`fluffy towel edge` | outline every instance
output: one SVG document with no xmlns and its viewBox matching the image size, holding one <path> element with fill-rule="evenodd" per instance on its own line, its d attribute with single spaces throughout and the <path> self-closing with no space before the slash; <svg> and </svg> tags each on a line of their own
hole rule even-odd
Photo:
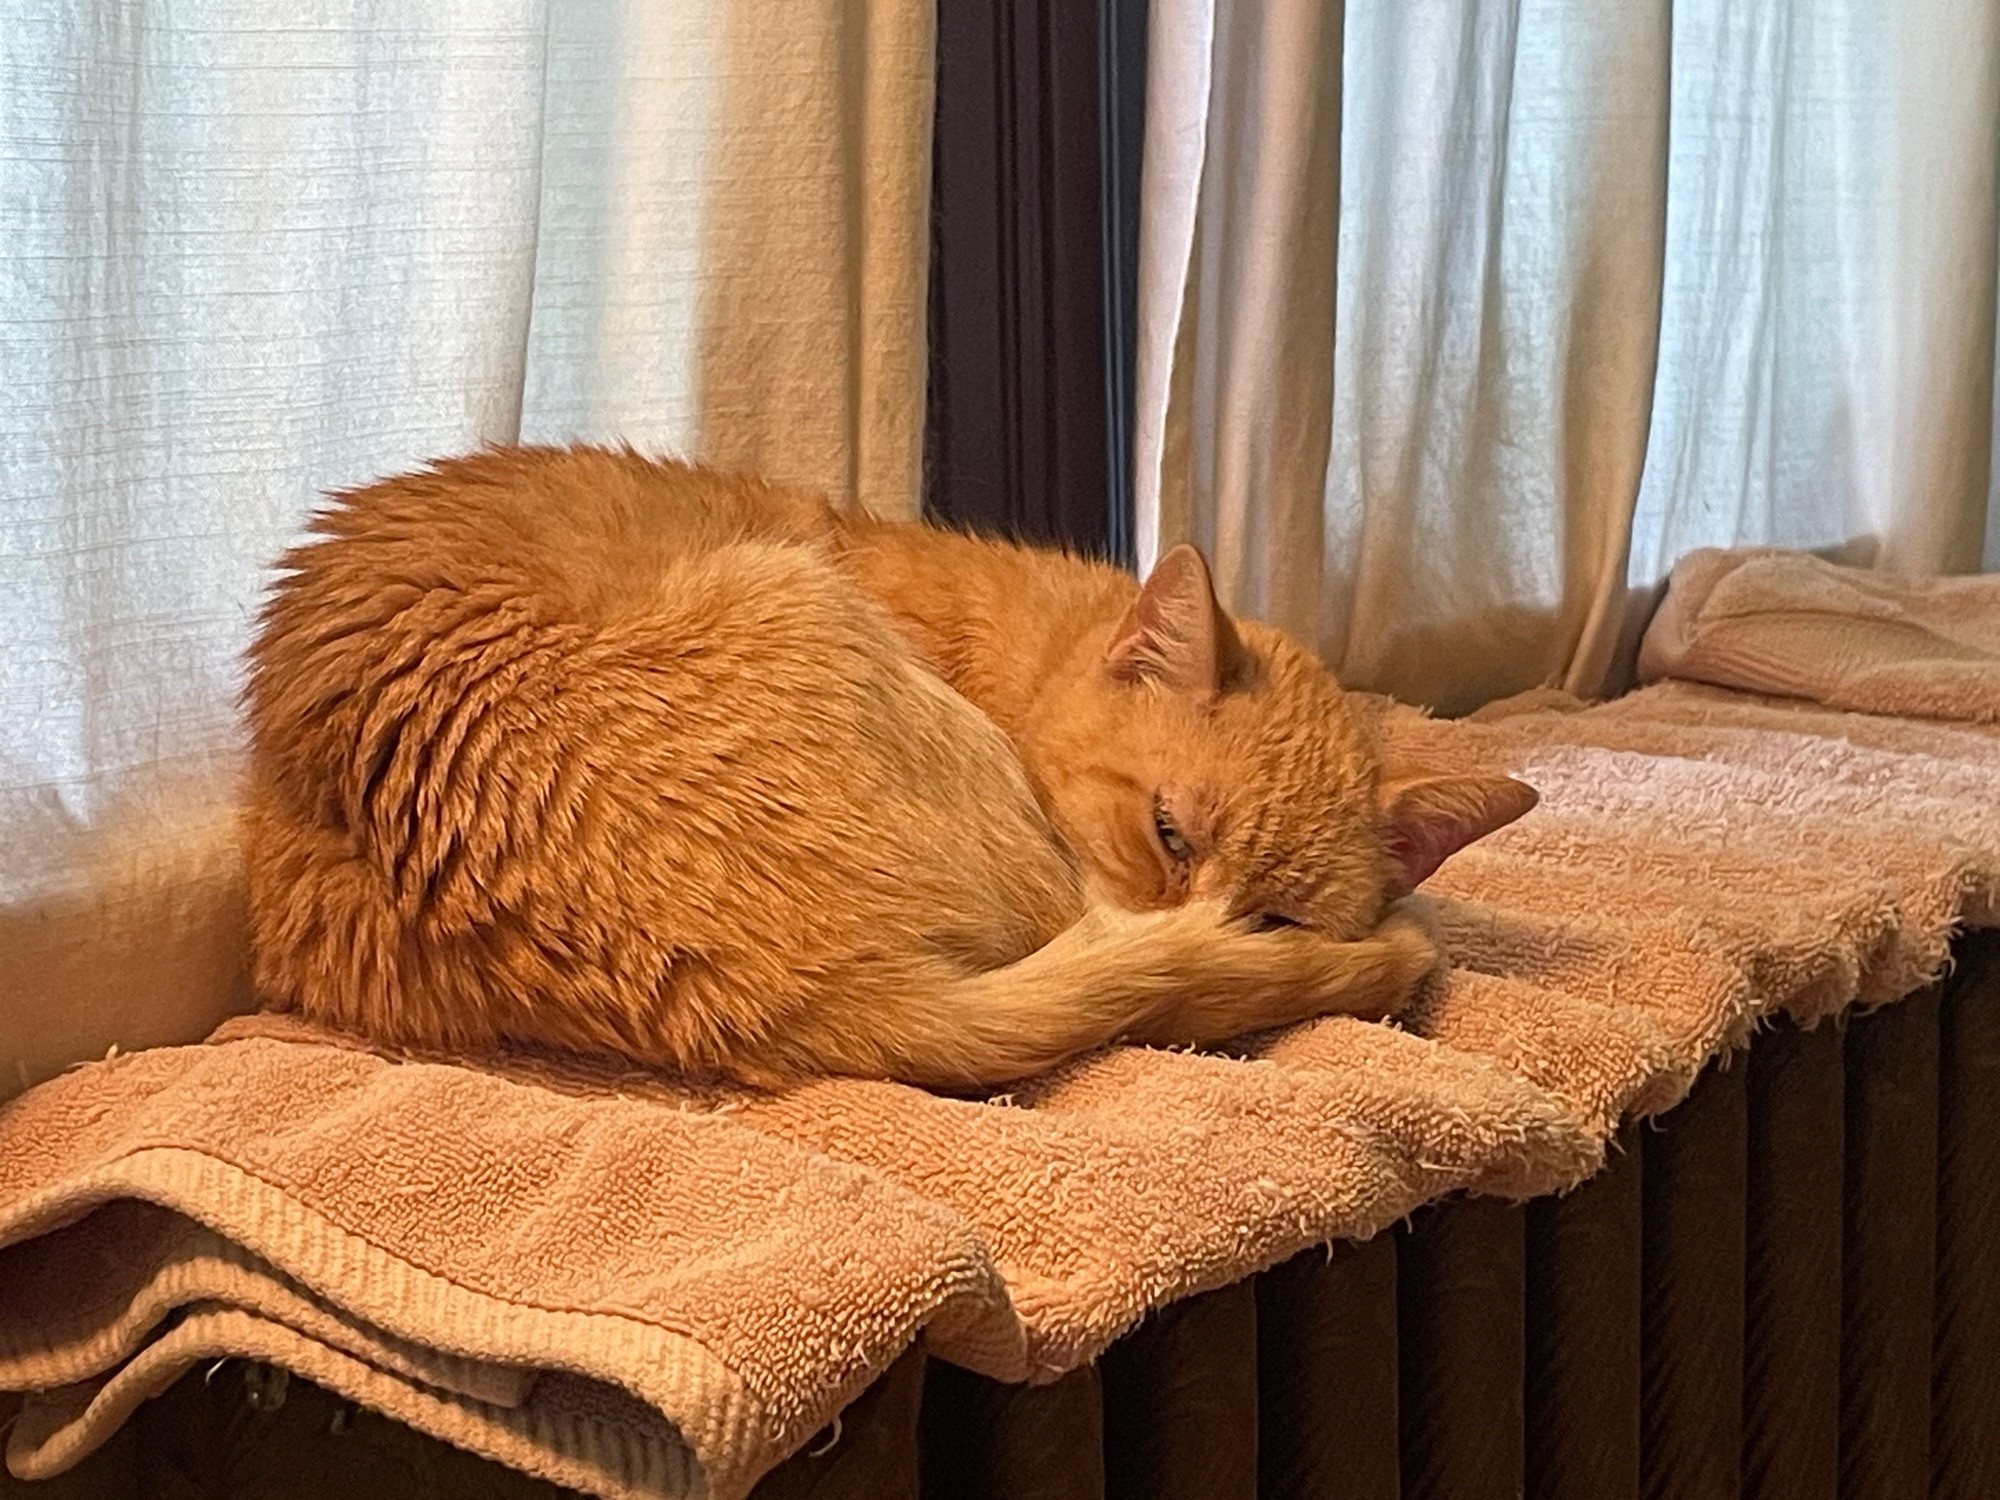
<svg viewBox="0 0 2000 1500">
<path fill-rule="evenodd" d="M 483 1360 L 612 1381 L 651 1407 L 676 1414 L 679 1439 L 706 1480 L 700 1493 L 730 1500 L 782 1455 L 765 1451 L 771 1423 L 740 1377 L 699 1342 L 654 1325 L 611 1313 L 556 1309 L 503 1302 L 411 1265 L 326 1219 L 288 1194 L 229 1163 L 185 1147 L 147 1146 L 126 1153 L 13 1205 L 0 1219 L 0 1246 L 73 1223 L 114 1199 L 135 1199 L 167 1208 L 223 1236 L 304 1285 L 352 1288 L 369 1302 L 351 1311 L 385 1332 L 452 1327 Z M 402 1420 L 466 1404 L 466 1398 L 431 1392 L 291 1330 L 289 1335 L 337 1373 L 349 1364 L 372 1373 L 367 1396 L 343 1392 Z M 56 1449 L 66 1457 L 40 1474 L 70 1466 L 111 1435 L 127 1413 L 163 1386 L 146 1388 L 107 1420 L 89 1419 Z M 24 1351 L 9 1374 L 25 1386 L 53 1385 L 74 1372 L 51 1361 L 45 1371 Z M 216 1309 L 250 1321 L 211 1324 L 227 1332 L 280 1325 L 237 1309 Z M 261 1358 L 256 1343 L 239 1348 L 218 1344 L 207 1355 Z M 169 1334 L 142 1349 L 130 1364 L 150 1369 L 151 1353 Z M 591 1351 L 590 1368 L 579 1366 L 578 1350 Z M 9 1441 L 9 1464 L 14 1465 L 18 1438 Z M 617 1495 L 655 1493 L 628 1488 Z M 505 1408 L 473 1402 L 488 1412 Z"/>
</svg>

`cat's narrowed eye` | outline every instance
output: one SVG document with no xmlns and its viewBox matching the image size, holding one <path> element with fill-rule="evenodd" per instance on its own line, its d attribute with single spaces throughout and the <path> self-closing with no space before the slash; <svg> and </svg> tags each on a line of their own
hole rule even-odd
<svg viewBox="0 0 2000 1500">
<path fill-rule="evenodd" d="M 1257 930 L 1265 932 L 1297 927 L 1301 925 L 1298 921 L 1281 913 L 1268 911 L 1258 914 L 1252 921 Z"/>
<path fill-rule="evenodd" d="M 1153 823 L 1155 832 L 1161 846 L 1170 858 L 1178 862 L 1188 862 L 1193 856 L 1192 846 L 1168 812 L 1156 801 L 1153 810 Z"/>
</svg>

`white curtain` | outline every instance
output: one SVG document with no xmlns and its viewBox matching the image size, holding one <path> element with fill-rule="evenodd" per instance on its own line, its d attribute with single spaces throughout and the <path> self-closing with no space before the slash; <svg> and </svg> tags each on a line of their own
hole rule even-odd
<svg viewBox="0 0 2000 1500">
<path fill-rule="evenodd" d="M 499 0 L 322 0 L 278 9 L 248 0 L 88 0 L 57 6 L 0 3 L 0 794 L 0 1093 L 105 1048 L 190 1039 L 248 999 L 231 815 L 239 742 L 233 695 L 265 572 L 321 492 L 485 440 L 617 437 L 816 484 L 885 513 L 914 514 L 919 488 L 932 30 L 926 0 L 717 0 L 697 6 Z"/>
<path fill-rule="evenodd" d="M 1838 550 L 1905 571 L 1970 569 L 2000 561 L 2000 524 L 1987 527 L 1995 429 L 1996 165 L 2000 165 L 2000 9 L 1987 0 L 1832 0 L 1812 5 L 1566 0 L 1154 0 L 1143 191 L 1136 430 L 1139 562 L 1184 536 L 1208 545 L 1231 603 L 1311 639 L 1343 680 L 1454 710 L 1545 681 L 1587 693 L 1616 685 L 1659 578 L 1691 547 L 1756 542 Z"/>
</svg>

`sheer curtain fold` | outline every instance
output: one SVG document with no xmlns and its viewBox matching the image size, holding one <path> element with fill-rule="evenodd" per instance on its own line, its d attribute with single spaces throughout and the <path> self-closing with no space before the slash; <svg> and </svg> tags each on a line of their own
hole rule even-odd
<svg viewBox="0 0 2000 1500">
<path fill-rule="evenodd" d="M 919 500 L 931 55 L 930 9 L 919 0 L 731 0 L 698 8 L 508 0 L 477 6 L 335 0 L 296 25 L 247 0 L 120 0 L 10 13 L 0 69 L 0 616 L 0 1092 L 105 1047 L 190 1039 L 247 998 L 234 835 L 238 665 L 268 565 L 323 491 L 486 440 L 612 437 L 763 469 L 888 513 L 914 514 Z"/>
<path fill-rule="evenodd" d="M 1756 541 L 1819 547 L 1854 542 L 1887 565 L 1913 570 L 1977 566 L 1986 526 L 1993 411 L 2000 13 L 1969 0 L 1789 7 L 1534 0 L 1468 8 L 1350 0 L 1155 0 L 1149 124 L 1142 218 L 1137 490 L 1142 567 L 1167 543 L 1189 536 L 1213 548 L 1229 602 L 1311 639 L 1344 680 L 1454 710 L 1545 681 L 1588 693 L 1616 684 L 1659 577 L 1690 547 Z"/>
<path fill-rule="evenodd" d="M 1748 541 L 1845 551 L 1905 571 L 1956 571 L 1980 566 L 1988 489 L 1996 279 L 1996 162 L 2000 162 L 2000 11 L 1959 0 L 1925 0 L 1909 6 L 1676 7 L 1668 286 L 1656 426 L 1635 530 L 1634 577 L 1657 576 L 1690 547 Z"/>
<path fill-rule="evenodd" d="M 649 6 L 554 7 L 550 16 L 547 142 L 522 433 L 533 440 L 604 431 L 703 455 L 712 462 L 813 484 L 884 514 L 915 515 L 920 497 L 932 24 L 927 0 L 734 0 L 722 5 Z"/>
<path fill-rule="evenodd" d="M 1341 79 L 1338 69 L 1298 66 L 1298 59 L 1338 55 L 1342 10 L 1339 0 L 1267 0 L 1243 7 L 1182 7 L 1184 47 L 1206 46 L 1215 54 L 1199 150 L 1173 151 L 1162 135 L 1188 128 L 1158 114 L 1149 120 L 1143 193 L 1155 199 L 1173 194 L 1173 220 L 1188 232 L 1185 266 L 1169 285 L 1142 292 L 1140 469 L 1152 479 L 1154 500 L 1142 501 L 1142 548 L 1156 548 L 1161 531 L 1201 541 L 1229 595 L 1253 614 L 1290 621 L 1318 614 L 1321 527 L 1317 488 L 1325 470 L 1331 415 L 1336 207 L 1339 200 Z M 1181 377 L 1164 390 L 1147 389 L 1165 366 Z M 1155 6 L 1153 27 L 1175 23 L 1172 8 Z M 1171 68 L 1181 47 L 1154 51 Z M 1149 465 L 1145 456 L 1157 442 L 1168 451 Z"/>
</svg>

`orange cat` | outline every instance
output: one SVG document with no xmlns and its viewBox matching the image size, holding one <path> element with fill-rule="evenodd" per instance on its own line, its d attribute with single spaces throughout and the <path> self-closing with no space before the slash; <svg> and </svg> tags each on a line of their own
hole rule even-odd
<svg viewBox="0 0 2000 1500">
<path fill-rule="evenodd" d="M 1436 961 L 1420 923 L 1391 904 L 1456 847 L 1528 810 L 1534 793 L 1507 778 L 1433 778 L 1380 787 L 1362 723 L 1314 659 L 1276 632 L 1227 619 L 1193 550 L 1169 553 L 1143 588 L 1114 568 L 924 528 L 840 517 L 819 498 L 621 451 L 496 449 L 340 495 L 286 559 L 250 655 L 251 787 L 245 823 L 258 985 L 269 1001 L 394 1044 L 480 1049 L 505 1039 L 617 1052 L 646 1063 L 764 1083 L 832 1071 L 954 1087 L 1002 1083 L 1114 1038 L 1196 1044 L 1333 1010 L 1376 1016 L 1392 1012 Z"/>
</svg>

